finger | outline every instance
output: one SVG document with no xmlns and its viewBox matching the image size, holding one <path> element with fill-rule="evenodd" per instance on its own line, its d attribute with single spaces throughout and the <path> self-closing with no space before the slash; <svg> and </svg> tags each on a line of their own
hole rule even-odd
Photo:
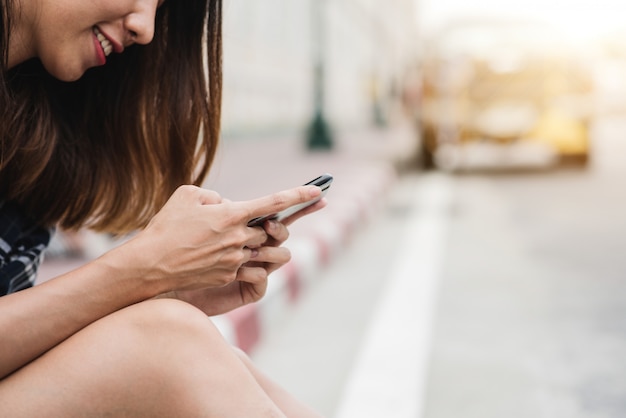
<svg viewBox="0 0 626 418">
<path fill-rule="evenodd" d="M 264 268 L 258 267 L 243 267 L 238 271 L 237 280 L 240 285 L 240 290 L 242 301 L 245 304 L 255 302 L 261 299 L 266 294 L 268 283 L 268 273 Z"/>
<path fill-rule="evenodd" d="M 283 265 L 290 261 L 291 257 L 291 253 L 290 250 L 284 247 L 278 247 L 264 246 L 257 249 L 257 253 L 249 260 L 256 265 L 256 263 L 265 263 L 278 264 Z"/>
<path fill-rule="evenodd" d="M 255 285 L 264 285 L 267 280 L 267 274 L 266 270 L 262 267 L 258 266 L 243 266 L 238 270 L 236 280 L 240 282 L 243 282 Z"/>
<path fill-rule="evenodd" d="M 258 257 L 259 249 L 255 248 L 244 247 L 239 249 L 229 249 L 223 252 L 223 253 L 218 264 L 215 264 L 212 268 L 216 270 L 222 269 L 226 271 L 230 271 L 233 275 L 232 279 L 234 279 L 237 270 L 250 261 L 254 260 Z"/>
<path fill-rule="evenodd" d="M 268 277 L 275 271 L 284 266 L 288 262 L 280 263 L 251 263 L 246 263 L 245 267 L 261 267 L 265 270 Z"/>
<path fill-rule="evenodd" d="M 246 220 L 248 221 L 254 218 L 270 214 L 277 213 L 292 206 L 312 200 L 318 197 L 322 190 L 316 186 L 300 186 L 295 188 L 289 189 L 256 199 L 244 202 L 240 202 L 245 213 Z"/>
<path fill-rule="evenodd" d="M 214 191 L 205 189 L 192 185 L 182 185 L 177 188 L 168 200 L 164 206 L 164 208 L 176 208 L 182 206 L 184 209 L 192 205 L 211 205 L 221 203 L 221 196 Z"/>
<path fill-rule="evenodd" d="M 265 269 L 268 276 L 283 266 L 285 265 L 283 264 L 272 263 L 269 263 L 265 264 Z"/>
<path fill-rule="evenodd" d="M 245 248 L 244 251 L 245 251 L 247 256 L 247 261 L 245 262 L 249 262 L 252 260 L 257 258 L 259 254 L 259 248 Z"/>
<path fill-rule="evenodd" d="M 282 223 L 286 226 L 290 225 L 297 220 L 305 216 L 318 211 L 323 208 L 327 205 L 327 201 L 324 197 L 320 200 L 312 205 L 305 208 L 282 220 Z"/>
<path fill-rule="evenodd" d="M 188 187 L 195 187 L 196 198 L 200 203 L 202 205 L 206 205 L 217 204 L 222 203 L 222 199 L 220 195 L 216 192 L 211 190 L 201 188 L 193 186 Z"/>
<path fill-rule="evenodd" d="M 267 221 L 263 226 L 266 233 L 271 239 L 275 246 L 277 242 L 279 245 L 287 240 L 289 236 L 289 231 L 285 224 L 281 222 L 275 221 Z"/>
<path fill-rule="evenodd" d="M 245 246 L 251 248 L 257 248 L 267 243 L 269 236 L 263 228 L 250 228 L 246 227 L 248 231 L 248 236 L 245 242 Z"/>
</svg>

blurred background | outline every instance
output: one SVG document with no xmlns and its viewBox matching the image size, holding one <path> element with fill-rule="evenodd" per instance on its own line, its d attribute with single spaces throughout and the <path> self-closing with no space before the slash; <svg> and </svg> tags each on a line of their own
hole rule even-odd
<svg viewBox="0 0 626 418">
<path fill-rule="evenodd" d="M 232 199 L 248 199 L 305 182 L 326 170 L 336 175 L 328 197 L 329 207 L 294 225 L 292 251 L 300 282 L 286 303 L 270 288 L 255 327 L 234 338 L 268 374 L 329 417 L 620 417 L 626 416 L 626 194 L 622 181 L 626 176 L 626 15 L 621 0 L 478 0 L 471 2 L 450 0 L 267 0 L 261 2 L 229 0 L 224 3 L 224 95 L 222 144 L 206 186 Z M 41 270 L 41 281 L 96 256 L 116 243 L 85 231 L 76 235 L 59 233 Z M 330 240 L 318 258 L 304 241 L 310 237 Z M 232 315 L 215 321 L 234 322 Z"/>
<path fill-rule="evenodd" d="M 224 119 L 224 137 L 234 136 L 284 133 L 298 134 L 311 122 L 320 105 L 324 107 L 326 121 L 336 129 L 352 129 L 371 126 L 372 122 L 384 124 L 392 117 L 403 87 L 416 64 L 416 38 L 415 5 L 413 0 L 393 0 L 381 11 L 381 6 L 375 1 L 299 1 L 276 0 L 260 3 L 238 0 L 225 2 L 224 66 L 225 78 Z"/>
</svg>

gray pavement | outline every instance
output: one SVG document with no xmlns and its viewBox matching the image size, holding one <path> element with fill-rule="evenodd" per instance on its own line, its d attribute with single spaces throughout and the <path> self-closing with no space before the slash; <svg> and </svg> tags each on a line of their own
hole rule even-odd
<svg viewBox="0 0 626 418">
<path fill-rule="evenodd" d="M 521 417 L 616 418 L 626 416 L 626 263 L 623 256 L 626 240 L 626 198 L 622 185 L 626 170 L 623 162 L 626 149 L 623 134 L 626 124 L 624 118 L 607 118 L 595 124 L 593 163 L 588 170 L 562 170 L 524 175 L 462 176 L 456 178 L 456 196 L 446 255 L 448 261 L 442 273 L 429 378 L 425 418 L 468 417 Z"/>
<path fill-rule="evenodd" d="M 406 368 L 397 375 L 378 380 L 377 390 L 357 398 L 350 395 L 364 386 L 355 377 L 384 376 L 379 369 L 362 371 L 363 352 L 369 352 L 370 332 L 385 314 L 378 310 L 393 284 L 392 274 L 400 264 L 413 263 L 426 253 L 417 245 L 407 252 L 405 236 L 412 230 L 410 218 L 428 213 L 429 201 L 418 196 L 431 175 L 401 176 L 377 220 L 365 226 L 339 261 L 323 272 L 314 288 L 253 353 L 258 366 L 328 417 L 371 416 L 445 418 L 545 417 L 550 418 L 614 418 L 626 416 L 626 296 L 626 260 L 622 254 L 626 244 L 626 195 L 623 191 L 626 117 L 600 119 L 593 127 L 594 143 L 593 162 L 587 171 L 574 168 L 505 173 L 449 175 L 452 201 L 442 214 L 447 218 L 447 232 L 443 234 L 443 262 L 435 278 L 437 290 L 424 300 L 419 292 L 414 292 L 416 304 L 432 304 L 433 311 L 406 310 L 400 302 L 396 305 L 401 312 L 410 312 L 403 322 L 403 335 L 418 331 L 427 352 L 426 365 L 413 374 L 415 361 L 425 354 L 415 349 L 407 355 L 401 343 L 387 349 L 388 356 L 406 360 Z M 391 399 L 408 388 L 418 388 L 411 399 L 420 407 L 417 413 L 398 411 L 398 403 L 389 403 L 385 415 L 379 412 L 380 399 Z M 351 397 L 354 412 L 351 416 L 343 406 Z M 426 275 L 417 273 L 414 281 L 423 282 Z M 393 332 L 384 337 L 396 342 Z M 387 358 L 378 364 L 386 369 Z"/>
</svg>

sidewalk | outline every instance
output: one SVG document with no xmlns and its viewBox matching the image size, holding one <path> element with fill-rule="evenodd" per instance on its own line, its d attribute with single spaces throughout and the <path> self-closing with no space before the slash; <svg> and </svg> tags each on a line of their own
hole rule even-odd
<svg viewBox="0 0 626 418">
<path fill-rule="evenodd" d="M 297 303 L 308 286 L 312 284 L 318 272 L 340 255 L 343 248 L 350 244 L 351 233 L 362 224 L 372 220 L 391 185 L 396 181 L 398 168 L 407 163 L 415 151 L 416 142 L 412 128 L 406 123 L 388 129 L 336 134 L 334 150 L 307 152 L 303 139 L 284 137 L 253 139 L 227 139 L 222 142 L 205 187 L 218 191 L 223 197 L 233 200 L 248 200 L 304 183 L 324 172 L 332 173 L 336 180 L 327 195 L 328 205 L 325 209 L 300 220 L 290 227 L 291 236 L 285 244 L 291 251 L 293 260 L 272 275 L 266 296 L 259 302 L 213 318 L 228 341 L 247 351 L 251 350 L 277 317 L 288 312 L 290 306 Z M 49 257 L 40 267 L 39 281 L 43 281 L 76 267 L 105 250 L 108 243 L 97 236 L 91 238 L 90 249 L 86 257 L 70 259 Z"/>
</svg>

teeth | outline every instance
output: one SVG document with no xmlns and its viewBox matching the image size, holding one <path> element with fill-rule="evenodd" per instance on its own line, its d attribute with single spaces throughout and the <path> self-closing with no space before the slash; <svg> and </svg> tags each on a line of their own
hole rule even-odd
<svg viewBox="0 0 626 418">
<path fill-rule="evenodd" d="M 95 28 L 93 30 L 97 38 L 100 43 L 105 55 L 105 56 L 109 56 L 113 50 L 113 47 L 110 41 L 101 33 L 97 27 L 93 27 Z"/>
</svg>

